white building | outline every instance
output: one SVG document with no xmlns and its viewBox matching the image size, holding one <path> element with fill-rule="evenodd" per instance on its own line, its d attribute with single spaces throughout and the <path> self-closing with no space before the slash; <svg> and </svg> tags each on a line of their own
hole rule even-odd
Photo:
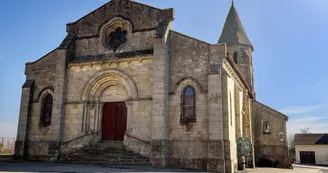
<svg viewBox="0 0 328 173">
<path fill-rule="evenodd" d="M 307 164 L 319 164 L 328 165 L 328 134 L 296 134 L 294 140 L 295 147 L 296 163 Z"/>
</svg>

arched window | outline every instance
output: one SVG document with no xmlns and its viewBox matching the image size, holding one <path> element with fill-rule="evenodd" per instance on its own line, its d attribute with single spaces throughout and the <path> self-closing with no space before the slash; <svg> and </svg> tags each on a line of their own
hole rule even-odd
<svg viewBox="0 0 328 173">
<path fill-rule="evenodd" d="M 195 122 L 196 120 L 195 107 L 196 103 L 195 96 L 195 91 L 193 87 L 189 86 L 185 88 L 184 89 L 182 95 L 182 111 L 181 118 L 180 120 L 184 122 Z"/>
<path fill-rule="evenodd" d="M 266 134 L 270 134 L 270 123 L 268 122 L 264 122 L 263 125 L 263 133 Z"/>
<path fill-rule="evenodd" d="M 52 110 L 53 104 L 53 98 L 51 94 L 49 94 L 43 99 L 41 111 L 40 125 L 44 127 L 50 125 L 51 123 Z"/>
<path fill-rule="evenodd" d="M 233 59 L 236 65 L 238 62 L 238 53 L 236 52 L 234 52 L 233 57 Z"/>
</svg>

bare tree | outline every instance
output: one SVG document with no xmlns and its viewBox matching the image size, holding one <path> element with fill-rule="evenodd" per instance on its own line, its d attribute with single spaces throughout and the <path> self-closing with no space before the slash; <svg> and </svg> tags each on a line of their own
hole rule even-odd
<svg viewBox="0 0 328 173">
<path fill-rule="evenodd" d="M 289 134 L 287 137 L 287 144 L 289 149 L 291 149 L 295 147 L 294 142 L 294 140 L 295 134 Z"/>
<path fill-rule="evenodd" d="M 302 128 L 301 130 L 300 128 L 301 134 L 309 134 L 310 132 L 309 133 L 309 128 Z"/>
</svg>

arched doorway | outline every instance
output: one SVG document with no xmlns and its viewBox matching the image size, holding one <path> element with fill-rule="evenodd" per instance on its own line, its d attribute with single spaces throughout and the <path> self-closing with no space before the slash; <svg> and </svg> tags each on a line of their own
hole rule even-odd
<svg viewBox="0 0 328 173">
<path fill-rule="evenodd" d="M 95 74 L 86 84 L 82 95 L 82 99 L 85 103 L 84 108 L 83 122 L 82 129 L 86 131 L 93 130 L 99 133 L 98 140 L 124 140 L 124 134 L 127 129 L 132 130 L 132 106 L 133 104 L 131 100 L 138 98 L 138 93 L 136 85 L 134 81 L 130 76 L 119 70 L 115 69 L 108 69 Z"/>
<path fill-rule="evenodd" d="M 104 104 L 103 108 L 103 112 L 102 133 L 102 140 L 114 140 L 123 141 L 124 139 L 124 135 L 126 130 L 127 120 L 127 110 L 126 106 L 124 102 L 109 102 Z"/>
</svg>

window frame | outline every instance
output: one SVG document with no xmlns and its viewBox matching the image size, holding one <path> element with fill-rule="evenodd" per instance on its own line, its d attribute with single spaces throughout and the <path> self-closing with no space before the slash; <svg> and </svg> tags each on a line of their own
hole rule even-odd
<svg viewBox="0 0 328 173">
<path fill-rule="evenodd" d="M 196 90 L 193 86 L 189 85 L 185 86 L 182 90 L 181 97 L 181 109 L 180 122 L 196 122 L 197 117 L 196 116 Z M 186 117 L 185 114 L 185 108 L 184 110 L 185 102 L 185 93 L 186 89 L 187 89 L 190 88 L 193 90 L 193 113 L 192 117 Z"/>
<path fill-rule="evenodd" d="M 269 122 L 267 121 L 266 120 L 263 124 L 263 134 L 270 134 L 271 132 L 271 126 Z M 265 130 L 267 130 L 266 126 L 268 126 L 268 131 Z"/>
<path fill-rule="evenodd" d="M 42 127 L 46 127 L 50 125 L 51 123 L 52 114 L 53 108 L 53 97 L 49 92 L 42 100 L 41 106 L 40 119 L 39 126 Z M 47 115 L 47 111 L 49 113 L 50 115 Z M 49 102 L 51 103 L 48 103 Z"/>
<path fill-rule="evenodd" d="M 238 52 L 234 52 L 233 55 L 233 60 L 235 64 L 238 64 Z"/>
</svg>

